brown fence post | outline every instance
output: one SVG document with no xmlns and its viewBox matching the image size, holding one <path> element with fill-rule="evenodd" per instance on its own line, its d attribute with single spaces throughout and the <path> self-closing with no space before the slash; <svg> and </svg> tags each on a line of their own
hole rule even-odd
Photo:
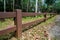
<svg viewBox="0 0 60 40">
<path fill-rule="evenodd" d="M 53 14 L 50 14 L 50 18 L 51 18 Z"/>
<path fill-rule="evenodd" d="M 3 18 L 1 18 L 0 21 L 2 21 L 2 22 L 6 20 Z"/>
<path fill-rule="evenodd" d="M 21 10 L 17 9 L 16 12 L 15 24 L 16 26 L 16 35 L 14 35 L 18 38 L 20 38 L 22 35 L 22 19 Z"/>
<path fill-rule="evenodd" d="M 47 14 L 45 12 L 44 15 L 44 21 L 46 21 Z"/>
</svg>

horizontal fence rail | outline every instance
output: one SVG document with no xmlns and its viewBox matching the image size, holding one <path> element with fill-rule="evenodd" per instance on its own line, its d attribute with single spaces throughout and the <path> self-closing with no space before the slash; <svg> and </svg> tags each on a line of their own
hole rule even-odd
<svg viewBox="0 0 60 40">
<path fill-rule="evenodd" d="M 48 13 L 34 13 L 24 12 L 20 12 L 22 11 L 17 9 L 16 12 L 7 12 L 3 13 L 5 12 L 0 12 L 0 18 L 6 18 L 13 17 L 14 19 L 14 25 L 16 26 L 9 28 L 8 28 L 4 30 L 0 30 L 0 36 L 3 35 L 7 34 L 8 33 L 16 31 L 15 35 L 16 34 L 15 36 L 18 38 L 20 38 L 22 34 L 22 29 L 28 26 L 36 25 L 37 24 L 41 22 L 45 21 L 50 18 L 56 15 L 54 14 L 56 13 L 49 13 L 50 17 L 47 17 Z M 44 18 L 33 21 L 28 23 L 22 24 L 22 17 L 31 16 L 37 16 L 42 14 L 44 17 Z"/>
<path fill-rule="evenodd" d="M 23 28 L 25 28 L 25 27 L 33 25 L 41 22 L 44 21 L 44 17 L 43 19 L 35 20 L 35 21 L 23 24 L 22 25 Z"/>
<path fill-rule="evenodd" d="M 0 12 L 0 18 L 7 18 L 12 17 L 16 17 L 16 12 L 7 12 L 3 13 L 5 12 Z"/>
<path fill-rule="evenodd" d="M 29 12 L 31 13 L 27 12 L 22 12 L 22 16 L 36 16 L 42 14 L 40 13 L 35 13 Z"/>
<path fill-rule="evenodd" d="M 46 15 L 50 14 L 51 15 L 55 15 L 55 13 L 34 13 L 30 12 L 31 13 L 27 12 L 22 12 L 22 16 L 34 16 L 41 15 L 45 15 L 46 14 Z"/>
<path fill-rule="evenodd" d="M 16 17 L 16 12 L 7 12 L 3 13 L 5 12 L 0 12 L 0 18 L 7 18 L 12 17 Z M 22 12 L 22 16 L 33 16 L 42 15 L 40 14 L 44 15 L 45 13 L 34 13 Z M 56 13 L 48 13 L 51 14 L 52 15 L 53 14 L 54 15 Z M 47 14 L 47 13 L 46 13 L 46 14 Z"/>
<path fill-rule="evenodd" d="M 16 26 L 13 27 L 9 26 L 11 27 L 3 30 L 0 30 L 0 35 L 4 35 L 9 33 L 12 32 L 16 31 Z"/>
</svg>

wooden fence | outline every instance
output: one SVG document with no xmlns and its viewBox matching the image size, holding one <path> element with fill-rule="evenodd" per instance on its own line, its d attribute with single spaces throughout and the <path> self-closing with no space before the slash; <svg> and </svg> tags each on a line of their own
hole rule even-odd
<svg viewBox="0 0 60 40">
<path fill-rule="evenodd" d="M 48 14 L 51 16 L 49 17 L 47 17 L 47 13 L 34 13 L 24 12 L 20 12 L 22 11 L 18 9 L 14 12 L 7 12 L 3 13 L 5 12 L 0 12 L 0 19 L 3 18 L 10 18 L 10 17 L 14 18 L 14 27 L 12 27 L 8 26 L 11 27 L 4 30 L 0 30 L 0 36 L 3 35 L 8 34 L 8 33 L 16 31 L 15 35 L 16 34 L 15 36 L 18 38 L 22 36 L 22 29 L 25 27 L 35 25 L 43 21 L 44 21 L 49 18 L 53 17 L 55 14 L 53 13 Z M 35 20 L 35 21 L 24 24 L 22 24 L 22 17 L 25 16 L 35 16 L 40 15 L 43 14 L 44 18 L 42 19 Z"/>
</svg>

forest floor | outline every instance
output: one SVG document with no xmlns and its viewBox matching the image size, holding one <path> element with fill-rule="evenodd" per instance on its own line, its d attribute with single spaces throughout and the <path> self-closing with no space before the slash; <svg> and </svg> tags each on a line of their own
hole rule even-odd
<svg viewBox="0 0 60 40">
<path fill-rule="evenodd" d="M 48 38 L 45 34 L 44 32 L 48 30 L 50 27 L 54 25 L 54 21 L 56 17 L 53 17 L 49 19 L 45 22 L 42 22 L 42 23 L 34 27 L 23 32 L 22 33 L 22 38 L 18 39 L 21 40 L 47 40 Z M 5 19 L 5 22 L 1 22 L 0 20 L 0 30 L 4 30 L 5 29 L 9 27 L 5 27 L 10 25 L 13 26 L 14 24 L 13 18 L 11 19 L 7 18 L 9 19 Z M 37 20 L 41 18 L 41 19 L 44 18 L 42 14 L 41 16 L 33 17 L 28 17 L 22 18 L 22 24 L 34 21 L 35 20 Z M 0 40 L 7 40 L 5 39 L 12 40 L 18 40 L 14 37 L 10 38 L 12 39 L 8 38 L 12 35 L 10 34 L 8 34 L 1 37 L 0 35 Z"/>
<path fill-rule="evenodd" d="M 48 38 L 46 34 L 45 35 L 45 31 L 47 31 L 50 27 L 54 25 L 54 23 L 55 17 L 52 18 L 47 20 L 47 21 L 40 24 L 28 30 L 23 32 L 22 34 L 22 38 L 18 39 L 21 40 L 48 40 Z M 12 40 L 17 40 L 17 39 L 13 37 L 14 38 L 9 39 Z"/>
</svg>

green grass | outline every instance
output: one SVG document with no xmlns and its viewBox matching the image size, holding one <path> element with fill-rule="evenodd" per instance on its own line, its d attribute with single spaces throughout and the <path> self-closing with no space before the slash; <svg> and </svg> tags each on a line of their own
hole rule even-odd
<svg viewBox="0 0 60 40">
<path fill-rule="evenodd" d="M 0 20 L 0 30 L 6 29 L 7 27 L 11 25 L 12 26 L 14 26 L 14 23 L 13 18 L 8 19 L 10 18 L 6 19 L 4 20 L 6 21 L 2 22 Z M 22 24 L 34 21 L 34 20 L 38 20 L 39 19 L 44 18 L 43 15 L 39 15 L 41 16 L 31 17 L 23 17 L 22 20 Z"/>
<path fill-rule="evenodd" d="M 56 17 L 56 16 L 52 18 L 47 20 L 46 22 L 41 23 L 41 25 L 46 25 L 52 22 L 54 22 L 54 20 Z"/>
<path fill-rule="evenodd" d="M 8 18 L 7 20 L 6 18 L 4 22 L 1 22 L 0 20 L 0 30 L 6 29 L 7 27 L 11 25 L 12 26 L 14 26 L 14 23 L 13 18 Z M 23 24 L 34 21 L 39 19 L 44 18 L 43 15 L 39 15 L 41 16 L 31 17 L 23 17 L 22 20 L 22 24 Z M 49 15 L 48 16 L 49 18 Z"/>
<path fill-rule="evenodd" d="M 39 16 L 33 17 L 28 17 L 22 18 L 22 22 L 23 24 L 26 23 L 31 22 L 35 20 L 37 20 L 45 17 L 41 16 L 43 15 Z"/>
</svg>

